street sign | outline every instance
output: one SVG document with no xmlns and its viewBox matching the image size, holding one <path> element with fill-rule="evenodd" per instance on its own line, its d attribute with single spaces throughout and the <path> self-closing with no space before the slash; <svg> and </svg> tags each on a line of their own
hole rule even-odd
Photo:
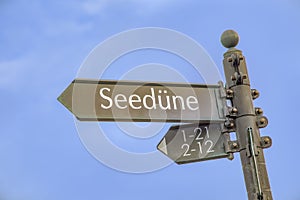
<svg viewBox="0 0 300 200">
<path fill-rule="evenodd" d="M 225 121 L 224 111 L 224 100 L 220 94 L 220 85 L 207 85 L 193 84 L 171 83 L 150 83 L 140 82 L 118 81 L 90 80 L 86 79 L 75 79 L 68 87 L 57 99 L 76 116 L 80 121 L 132 121 L 147 122 L 151 121 L 156 122 L 196 122 Z"/>
<path fill-rule="evenodd" d="M 222 158 L 233 159 L 233 153 L 240 152 L 241 161 L 248 195 L 248 199 L 264 199 L 273 200 L 266 167 L 263 149 L 272 146 L 271 137 L 260 137 L 259 128 L 264 128 L 267 124 L 267 120 L 262 114 L 262 110 L 253 106 L 253 99 L 258 98 L 258 91 L 250 88 L 250 82 L 244 57 L 241 51 L 235 48 L 239 40 L 238 34 L 232 30 L 227 30 L 222 34 L 221 42 L 228 50 L 224 55 L 223 63 L 226 80 L 226 90 L 221 82 L 217 85 L 209 85 L 178 83 L 151 83 L 140 82 L 75 79 L 57 99 L 81 121 L 118 121 L 157 122 L 191 122 L 196 124 L 172 126 L 156 148 L 178 164 L 182 164 Z M 236 132 L 237 141 L 230 141 L 230 132 Z M 231 100 L 232 108 L 227 107 L 227 100 Z"/>
<path fill-rule="evenodd" d="M 208 124 L 192 124 L 176 126 L 172 126 L 164 137 L 160 142 L 156 148 L 178 164 L 182 164 L 202 161 L 221 158 L 225 158 L 229 156 L 225 151 L 225 142 L 228 142 L 228 138 L 226 138 L 226 135 L 222 134 L 221 127 L 221 123 L 212 123 Z"/>
</svg>

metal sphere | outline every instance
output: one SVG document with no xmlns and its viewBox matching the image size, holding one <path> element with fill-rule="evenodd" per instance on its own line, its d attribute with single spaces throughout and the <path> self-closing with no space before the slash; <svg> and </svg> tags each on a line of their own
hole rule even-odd
<svg viewBox="0 0 300 200">
<path fill-rule="evenodd" d="M 237 45 L 239 41 L 239 35 L 233 30 L 227 30 L 225 31 L 224 31 L 221 37 L 221 42 L 224 47 L 229 48 L 235 47 Z"/>
</svg>

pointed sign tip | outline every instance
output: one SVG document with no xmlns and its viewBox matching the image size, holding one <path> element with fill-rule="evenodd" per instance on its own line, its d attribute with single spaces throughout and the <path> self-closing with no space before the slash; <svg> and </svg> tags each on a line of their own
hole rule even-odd
<svg viewBox="0 0 300 200">
<path fill-rule="evenodd" d="M 164 137 L 163 140 L 158 144 L 157 149 L 166 155 L 168 155 L 167 147 L 166 140 Z"/>
<path fill-rule="evenodd" d="M 63 104 L 62 99 L 62 94 L 59 94 L 61 95 L 57 97 L 57 101 L 58 101 L 62 104 Z"/>
<path fill-rule="evenodd" d="M 71 83 L 57 98 L 58 101 L 72 113 L 73 113 L 72 110 L 72 100 L 73 96 L 72 98 L 73 92 L 73 83 Z"/>
</svg>

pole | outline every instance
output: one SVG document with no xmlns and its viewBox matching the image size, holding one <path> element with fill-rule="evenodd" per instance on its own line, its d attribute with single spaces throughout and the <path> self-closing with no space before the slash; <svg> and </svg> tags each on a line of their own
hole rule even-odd
<svg viewBox="0 0 300 200">
<path fill-rule="evenodd" d="M 232 30 L 226 30 L 221 37 L 221 41 L 224 47 L 228 48 L 227 52 L 224 53 L 224 58 L 223 63 L 226 80 L 226 88 L 229 93 L 233 94 L 231 100 L 232 106 L 237 109 L 237 114 L 235 120 L 235 128 L 237 140 L 239 147 L 241 160 L 248 197 L 249 200 L 273 200 L 267 172 L 262 144 L 264 142 L 268 142 L 261 139 L 259 129 L 262 124 L 266 124 L 267 120 L 265 117 L 261 118 L 257 117 L 263 113 L 261 109 L 253 107 L 253 99 L 257 98 L 259 94 L 257 90 L 251 90 L 249 76 L 247 70 L 245 59 L 241 51 L 235 48 L 239 40 L 238 34 Z"/>
</svg>

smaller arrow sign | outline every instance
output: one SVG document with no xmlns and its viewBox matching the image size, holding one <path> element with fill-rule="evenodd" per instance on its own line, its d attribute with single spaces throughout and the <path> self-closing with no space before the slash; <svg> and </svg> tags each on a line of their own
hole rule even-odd
<svg viewBox="0 0 300 200">
<path fill-rule="evenodd" d="M 225 151 L 224 145 L 227 139 L 222 133 L 220 123 L 214 123 L 210 124 L 209 123 L 205 124 L 192 124 L 177 126 L 172 126 L 164 137 L 160 142 L 156 148 L 174 161 L 178 164 L 182 164 L 202 161 L 221 158 L 225 158 L 229 156 Z"/>
</svg>

